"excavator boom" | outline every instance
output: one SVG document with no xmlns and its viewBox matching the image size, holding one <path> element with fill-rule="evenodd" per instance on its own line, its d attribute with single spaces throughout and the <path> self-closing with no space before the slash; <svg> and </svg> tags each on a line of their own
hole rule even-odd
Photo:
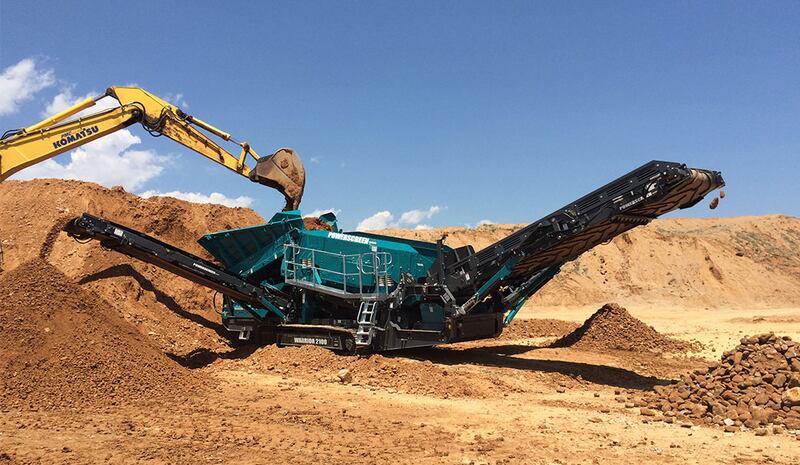
<svg viewBox="0 0 800 465">
<path fill-rule="evenodd" d="M 294 210 L 298 208 L 302 199 L 305 182 L 305 171 L 299 156 L 291 149 L 283 148 L 268 156 L 262 157 L 255 152 L 247 142 L 236 141 L 231 135 L 195 117 L 186 114 L 177 107 L 142 89 L 133 87 L 111 87 L 103 95 L 85 100 L 28 128 L 7 132 L 0 141 L 0 182 L 21 170 L 138 122 L 151 134 L 163 135 L 233 171 L 253 181 L 275 189 L 282 193 L 287 201 L 284 210 Z M 121 105 L 85 116 L 70 118 L 90 108 L 103 97 L 114 97 Z M 240 153 L 236 157 L 208 136 L 203 131 L 240 146 Z M 249 157 L 256 161 L 252 166 L 248 165 Z"/>
<path fill-rule="evenodd" d="M 23 169 L 117 131 L 136 122 L 141 117 L 141 108 L 134 105 L 126 105 L 96 113 L 85 117 L 50 126 L 28 128 L 0 141 L 0 182 L 19 171 Z"/>
</svg>

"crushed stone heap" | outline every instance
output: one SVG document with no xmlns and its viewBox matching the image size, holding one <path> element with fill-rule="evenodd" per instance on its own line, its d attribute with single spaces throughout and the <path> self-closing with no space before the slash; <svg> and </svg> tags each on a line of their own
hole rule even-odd
<svg viewBox="0 0 800 465">
<path fill-rule="evenodd" d="M 785 336 L 780 337 L 770 333 L 742 338 L 739 345 L 733 350 L 724 353 L 720 362 L 711 366 L 706 370 L 699 370 L 682 376 L 678 383 L 668 386 L 657 386 L 654 394 L 645 399 L 650 409 L 661 411 L 664 415 L 688 419 L 698 423 L 720 425 L 730 432 L 738 431 L 745 428 L 760 429 L 770 425 L 781 425 L 790 430 L 800 430 L 800 344 Z"/>
<path fill-rule="evenodd" d="M 697 344 L 670 338 L 658 333 L 654 328 L 635 318 L 624 308 L 615 303 L 608 303 L 597 311 L 578 328 L 553 343 L 551 347 L 571 347 L 594 350 L 613 350 L 636 351 L 665 352 L 684 352 L 698 349 Z"/>
</svg>

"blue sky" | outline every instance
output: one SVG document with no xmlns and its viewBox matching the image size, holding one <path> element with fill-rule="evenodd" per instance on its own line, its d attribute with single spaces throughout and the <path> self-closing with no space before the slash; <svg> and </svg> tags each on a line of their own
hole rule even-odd
<svg viewBox="0 0 800 465">
<path fill-rule="evenodd" d="M 0 10 L 0 130 L 30 125 L 59 103 L 116 85 L 135 84 L 183 105 L 186 111 L 229 131 L 265 155 L 284 145 L 295 148 L 305 160 L 308 179 L 302 210 L 337 209 L 346 228 L 374 215 L 378 225 L 473 225 L 484 219 L 504 224 L 530 222 L 651 159 L 664 159 L 724 171 L 728 195 L 716 211 L 699 205 L 680 216 L 800 214 L 800 161 L 800 2 L 289 2 L 80 2 L 1 1 Z M 121 159 L 134 174 L 126 187 L 134 192 L 222 194 L 216 198 L 250 205 L 266 217 L 283 206 L 280 194 L 247 181 L 169 141 L 153 138 L 137 126 L 129 134 L 85 151 L 77 161 L 68 153 L 33 174 L 69 175 L 120 184 L 106 163 Z M 27 80 L 26 92 L 2 95 L 21 76 Z"/>
</svg>

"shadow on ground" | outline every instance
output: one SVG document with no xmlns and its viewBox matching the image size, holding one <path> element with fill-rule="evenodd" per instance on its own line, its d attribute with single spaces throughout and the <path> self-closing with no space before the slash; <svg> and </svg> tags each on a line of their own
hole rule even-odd
<svg viewBox="0 0 800 465">
<path fill-rule="evenodd" d="M 250 356 L 256 350 L 261 346 L 252 344 L 243 346 L 237 347 L 229 351 L 213 351 L 207 348 L 198 348 L 184 355 L 179 355 L 171 353 L 166 353 L 167 356 L 179 364 L 187 368 L 194 369 L 205 367 L 220 359 L 226 360 L 239 359 L 244 359 Z"/>
<path fill-rule="evenodd" d="M 645 376 L 628 369 L 588 363 L 557 360 L 550 360 L 514 357 L 516 355 L 541 349 L 540 347 L 508 344 L 506 345 L 479 347 L 463 349 L 437 348 L 429 348 L 411 349 L 391 354 L 383 354 L 387 356 L 405 357 L 420 360 L 425 360 L 444 365 L 473 365 L 552 373 L 558 373 L 575 378 L 579 377 L 592 383 L 627 389 L 652 390 L 655 386 L 673 384 L 674 380 L 663 379 L 653 376 Z"/>
</svg>

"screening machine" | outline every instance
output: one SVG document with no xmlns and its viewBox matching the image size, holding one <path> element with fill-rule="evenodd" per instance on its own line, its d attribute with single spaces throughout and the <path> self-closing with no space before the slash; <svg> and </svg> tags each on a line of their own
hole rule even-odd
<svg viewBox="0 0 800 465">
<path fill-rule="evenodd" d="M 559 272 L 561 265 L 622 233 L 673 210 L 691 207 L 724 183 L 720 172 L 689 168 L 681 163 L 652 161 L 477 252 L 470 246 L 450 248 L 441 241 L 429 243 L 363 232 L 342 232 L 332 212 L 318 218 L 327 229 L 308 230 L 298 209 L 276 213 L 267 224 L 207 234 L 198 241 L 215 259 L 214 264 L 133 229 L 87 214 L 72 220 L 64 229 L 74 238 L 99 240 L 103 246 L 163 268 L 223 294 L 222 322 L 235 339 L 291 345 L 311 344 L 345 352 L 390 350 L 496 337 L 508 326 L 525 302 Z"/>
</svg>

